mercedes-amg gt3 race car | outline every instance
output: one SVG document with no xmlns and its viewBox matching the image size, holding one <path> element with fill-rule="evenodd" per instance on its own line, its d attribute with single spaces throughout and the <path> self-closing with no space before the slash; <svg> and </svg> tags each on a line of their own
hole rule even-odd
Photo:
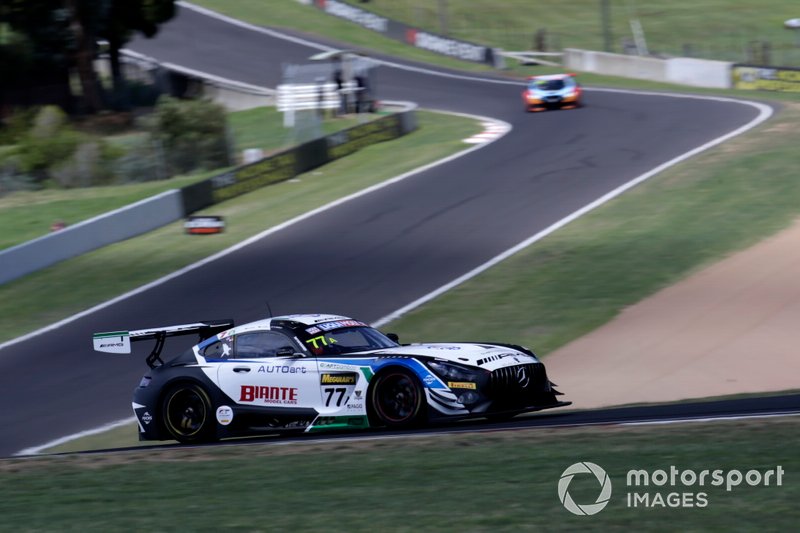
<svg viewBox="0 0 800 533">
<path fill-rule="evenodd" d="M 576 79 L 574 74 L 555 74 L 549 75 L 532 76 L 528 78 L 528 87 L 521 93 L 526 112 L 539 111 L 547 109 L 580 107 L 582 103 L 582 90 Z"/>
<path fill-rule="evenodd" d="M 146 360 L 151 369 L 141 380 L 134 392 L 132 405 L 139 427 L 140 440 L 212 441 L 221 438 L 296 430 L 309 432 L 325 430 L 360 429 L 377 426 L 409 427 L 428 422 L 472 417 L 507 418 L 522 413 L 566 405 L 547 377 L 544 366 L 531 351 L 519 346 L 493 343 L 460 343 L 398 344 L 396 335 L 382 333 L 357 320 L 338 315 L 306 314 L 274 317 L 234 327 L 233 320 L 210 321 L 140 330 L 94 334 L 94 350 L 112 353 L 131 353 L 131 341 L 154 340 L 156 345 Z M 160 355 L 167 337 L 198 333 L 201 342 L 171 360 L 163 361 Z"/>
</svg>

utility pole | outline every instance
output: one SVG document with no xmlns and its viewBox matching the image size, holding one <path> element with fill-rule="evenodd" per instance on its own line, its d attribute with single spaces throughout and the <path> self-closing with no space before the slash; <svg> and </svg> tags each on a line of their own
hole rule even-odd
<svg viewBox="0 0 800 533">
<path fill-rule="evenodd" d="M 447 36 L 448 34 L 448 16 L 447 11 L 448 7 L 447 4 L 447 0 L 438 0 L 439 21 L 440 29 L 440 34 Z"/>
<path fill-rule="evenodd" d="M 610 0 L 600 0 L 600 6 L 604 45 L 604 51 L 609 52 L 613 52 L 613 39 L 611 21 L 611 11 Z"/>
</svg>

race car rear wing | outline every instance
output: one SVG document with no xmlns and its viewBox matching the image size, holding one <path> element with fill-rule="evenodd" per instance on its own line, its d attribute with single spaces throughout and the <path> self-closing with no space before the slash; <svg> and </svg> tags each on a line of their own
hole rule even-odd
<svg viewBox="0 0 800 533">
<path fill-rule="evenodd" d="M 157 343 L 146 360 L 149 367 L 153 368 L 156 362 L 163 364 L 160 357 L 166 337 L 190 335 L 195 333 L 199 335 L 199 341 L 204 340 L 218 333 L 234 326 L 234 321 L 229 319 L 203 321 L 189 324 L 177 325 L 130 331 L 101 332 L 93 334 L 93 341 L 94 351 L 125 354 L 131 353 L 131 342 L 154 339 Z"/>
</svg>

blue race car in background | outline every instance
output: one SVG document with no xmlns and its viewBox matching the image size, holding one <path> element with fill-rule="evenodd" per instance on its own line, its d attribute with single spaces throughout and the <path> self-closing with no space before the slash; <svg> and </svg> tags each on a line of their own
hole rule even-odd
<svg viewBox="0 0 800 533">
<path fill-rule="evenodd" d="M 273 317 L 235 327 L 231 320 L 210 321 L 140 330 L 94 334 L 94 350 L 112 353 L 131 353 L 131 341 L 154 340 L 156 345 L 146 360 L 151 369 L 135 388 L 132 406 L 138 423 L 140 440 L 174 439 L 183 442 L 201 442 L 230 437 L 290 431 L 311 431 L 389 427 L 411 427 L 429 422 L 474 417 L 507 418 L 517 414 L 566 405 L 548 378 L 544 366 L 531 351 L 519 346 L 493 343 L 460 343 L 398 344 L 396 335 L 386 335 L 360 321 L 339 315 L 304 314 Z M 201 342 L 166 362 L 160 356 L 167 337 L 198 333 Z"/>
</svg>

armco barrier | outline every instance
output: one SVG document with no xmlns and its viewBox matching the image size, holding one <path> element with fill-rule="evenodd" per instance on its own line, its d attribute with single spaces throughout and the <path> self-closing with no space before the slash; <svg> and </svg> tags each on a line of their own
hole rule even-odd
<svg viewBox="0 0 800 533">
<path fill-rule="evenodd" d="M 301 3 L 312 5 L 328 14 L 350 21 L 363 27 L 382 34 L 392 39 L 400 41 L 422 49 L 468 61 L 488 64 L 499 68 L 503 66 L 504 60 L 496 49 L 427 32 L 381 16 L 339 0 L 321 0 L 305 1 L 301 0 Z"/>
<path fill-rule="evenodd" d="M 673 58 L 665 59 L 574 49 L 569 48 L 564 50 L 564 64 L 567 69 L 609 75 L 710 88 L 731 88 L 731 69 L 732 63 L 720 61 L 689 58 Z"/>
<path fill-rule="evenodd" d="M 762 90 L 786 92 L 800 92 L 800 69 L 796 68 L 779 68 L 737 64 L 733 66 L 733 71 L 732 75 L 734 88 L 750 90 Z"/>
<path fill-rule="evenodd" d="M 183 188 L 183 211 L 185 216 L 207 207 L 271 184 L 287 180 L 332 161 L 350 154 L 366 146 L 399 137 L 416 129 L 415 108 L 414 104 L 404 104 L 406 108 L 401 112 L 385 116 L 288 149 L 263 159 Z"/>
<path fill-rule="evenodd" d="M 400 106 L 401 111 L 300 145 L 253 163 L 180 189 L 166 192 L 0 252 L 0 285 L 59 262 L 116 242 L 142 234 L 178 220 L 200 209 L 273 183 L 286 180 L 356 151 L 368 145 L 402 136 L 416 129 L 416 105 L 409 103 L 384 103 L 393 106 Z"/>
<path fill-rule="evenodd" d="M 0 251 L 0 285 L 27 274 L 47 267 L 60 261 L 71 258 L 107 245 L 145 233 L 182 218 L 183 210 L 180 190 L 171 190 L 55 232 L 34 240 Z"/>
</svg>

